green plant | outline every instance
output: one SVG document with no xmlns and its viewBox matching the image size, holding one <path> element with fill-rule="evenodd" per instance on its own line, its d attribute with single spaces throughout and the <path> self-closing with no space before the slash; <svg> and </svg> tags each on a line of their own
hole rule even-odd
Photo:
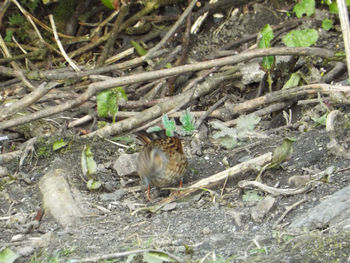
<svg viewBox="0 0 350 263">
<path fill-rule="evenodd" d="M 170 120 L 167 114 L 163 114 L 162 119 L 162 123 L 165 129 L 166 136 L 170 137 L 174 136 L 174 132 L 176 131 L 177 133 L 185 136 L 193 133 L 195 129 L 194 123 L 194 119 L 191 113 L 187 109 L 180 117 L 181 127 L 179 128 L 176 124 L 174 119 L 172 117 Z M 147 130 L 148 133 L 160 131 L 163 130 L 158 126 L 153 126 L 148 129 Z"/>
<path fill-rule="evenodd" d="M 308 16 L 310 16 L 314 14 L 315 12 L 315 0 L 302 0 L 294 6 L 293 10 L 298 18 L 301 18 L 304 14 Z"/>
<path fill-rule="evenodd" d="M 24 41 L 28 36 L 27 32 L 28 28 L 29 27 L 27 22 L 23 16 L 19 13 L 14 13 L 16 14 L 12 14 L 9 18 L 9 23 L 10 27 L 6 32 L 5 40 L 9 42 L 12 41 L 12 37 L 13 35 L 17 37 L 22 41 Z"/>
<path fill-rule="evenodd" d="M 111 115 L 113 119 L 113 123 L 115 123 L 115 119 L 119 108 L 118 104 L 122 101 L 127 101 L 127 96 L 123 88 L 121 87 L 111 89 L 100 92 L 96 97 L 97 103 L 97 111 L 99 116 L 102 117 L 107 117 Z"/>
<path fill-rule="evenodd" d="M 268 24 L 262 28 L 260 32 L 261 38 L 258 44 L 259 49 L 260 48 L 267 48 L 271 47 L 271 41 L 273 40 L 274 36 L 273 31 L 270 25 Z M 261 65 L 262 69 L 267 73 L 267 79 L 269 86 L 269 90 L 271 93 L 272 89 L 272 84 L 271 71 L 273 70 L 275 63 L 275 56 L 264 56 Z"/>
</svg>

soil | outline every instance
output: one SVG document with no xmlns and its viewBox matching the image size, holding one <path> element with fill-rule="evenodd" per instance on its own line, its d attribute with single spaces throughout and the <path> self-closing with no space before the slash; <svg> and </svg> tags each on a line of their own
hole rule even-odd
<svg viewBox="0 0 350 263">
<path fill-rule="evenodd" d="M 199 156 L 190 153 L 190 136 L 183 138 L 185 150 L 189 163 L 184 185 L 212 175 L 244 161 L 274 150 L 287 137 L 295 138 L 292 157 L 280 167 L 266 170 L 261 178 L 264 184 L 282 189 L 290 188 L 288 181 L 291 176 L 316 174 L 333 166 L 336 171 L 329 178 L 320 180 L 308 192 L 286 196 L 275 196 L 275 202 L 261 220 L 253 220 L 251 213 L 261 199 L 270 194 L 256 188 L 242 189 L 237 185 L 240 180 L 254 180 L 258 172 L 245 173 L 230 179 L 209 190 L 202 189 L 183 199 L 179 200 L 156 211 L 142 209 L 158 204 L 170 193 L 152 189 L 152 201 L 146 200 L 144 191 L 131 190 L 140 184 L 138 175 L 120 176 L 111 168 L 119 155 L 126 150 L 102 139 L 84 139 L 65 133 L 38 140 L 35 145 L 36 153 L 27 157 L 20 170 L 18 160 L 7 165 L 11 175 L 16 175 L 17 179 L 1 186 L 0 203 L 1 218 L 0 223 L 1 247 L 12 247 L 28 255 L 19 258 L 16 262 L 71 262 L 115 253 L 146 249 L 161 250 L 174 255 L 185 262 L 348 262 L 350 253 L 350 238 L 346 228 L 334 229 L 324 226 L 303 232 L 287 228 L 295 219 L 320 203 L 323 199 L 348 186 L 350 171 L 345 169 L 350 165 L 346 158 L 330 154 L 326 147 L 330 140 L 324 125 L 318 125 L 308 118 L 303 129 L 277 129 L 285 123 L 281 113 L 263 118 L 255 129 L 266 137 L 241 141 L 238 149 L 226 150 L 212 139 L 213 130 L 209 129 L 209 136 L 203 139 L 203 154 Z M 209 18 L 198 35 L 194 37 L 191 54 L 194 58 L 205 57 L 230 40 L 239 39 L 246 34 L 254 33 L 267 23 L 276 24 L 289 19 L 285 15 L 271 10 L 261 4 L 255 4 L 247 13 L 219 22 Z M 49 213 L 45 213 L 39 224 L 29 230 L 24 228 L 35 216 L 39 208 L 44 208 L 39 182 L 44 175 L 55 169 L 62 169 L 82 213 L 78 220 L 66 227 L 58 223 Z M 85 144 L 90 144 L 94 159 L 98 165 L 97 178 L 103 183 L 103 187 L 95 191 L 88 190 L 81 174 L 81 153 Z M 116 257 L 109 262 L 163 262 L 158 254 L 136 252 L 126 256 Z M 341 42 L 341 32 L 335 31 L 320 35 L 320 46 L 335 49 L 342 48 L 335 45 Z M 292 106 L 293 122 L 313 112 L 312 107 Z M 49 148 L 58 137 L 69 143 L 65 148 L 53 152 Z M 273 226 L 288 207 L 304 199 L 302 203 L 290 211 L 277 226 Z M 319 27 L 320 20 L 325 14 L 318 14 L 317 18 L 299 25 Z M 227 86 L 219 93 L 241 95 L 238 89 Z M 216 94 L 211 94 L 200 100 L 202 106 L 214 100 Z M 249 190 L 257 194 L 257 199 L 250 201 L 244 199 Z M 41 240 L 40 245 L 33 245 L 33 240 Z M 252 94 L 246 93 L 242 99 L 250 98 Z M 342 111 L 346 113 L 348 109 L 343 106 Z M 19 240 L 13 241 L 15 235 Z"/>
</svg>

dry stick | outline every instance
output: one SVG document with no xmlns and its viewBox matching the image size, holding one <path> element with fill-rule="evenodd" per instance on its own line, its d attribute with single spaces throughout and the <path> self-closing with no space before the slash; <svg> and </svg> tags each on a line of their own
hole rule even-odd
<svg viewBox="0 0 350 263">
<path fill-rule="evenodd" d="M 345 0 L 337 0 L 337 4 L 339 12 L 339 16 L 341 25 L 344 42 L 344 46 L 346 55 L 347 66 L 348 70 L 348 81 L 350 81 L 350 34 L 349 17 Z"/>
<path fill-rule="evenodd" d="M 3 2 L 0 7 L 0 28 L 3 28 L 2 24 L 3 25 L 2 21 L 5 14 L 7 10 L 10 5 L 11 1 L 10 3 L 10 0 L 7 0 L 3 1 Z"/>
<path fill-rule="evenodd" d="M 217 108 L 227 99 L 227 95 L 226 95 L 209 108 L 205 113 L 205 114 L 202 115 L 198 121 L 197 120 L 195 127 L 197 131 L 203 122 L 210 114 L 211 113 Z"/>
<path fill-rule="evenodd" d="M 106 89 L 121 85 L 126 85 L 139 82 L 143 82 L 168 76 L 220 66 L 237 63 L 257 57 L 269 55 L 289 55 L 293 54 L 306 55 L 314 55 L 315 53 L 323 57 L 331 57 L 335 52 L 317 48 L 271 48 L 269 49 L 260 49 L 248 51 L 238 55 L 193 64 L 185 65 L 168 69 L 164 69 L 156 71 L 137 74 L 130 76 L 119 77 L 112 80 L 103 81 L 96 83 L 90 84 L 88 90 L 72 101 L 69 101 L 58 106 L 46 108 L 45 110 L 41 111 L 11 120 L 0 123 L 0 130 L 11 127 L 34 120 L 52 115 L 72 108 L 82 104 L 97 93 Z M 315 86 L 317 85 L 306 86 L 306 92 L 313 93 L 313 92 L 323 90 L 326 92 L 330 92 L 330 88 L 334 89 L 347 90 L 346 88 L 324 84 Z M 119 133 L 127 130 L 133 128 L 132 125 L 123 122 L 119 122 L 117 128 L 113 128 Z M 108 134 L 107 130 L 112 131 L 113 129 L 106 127 L 106 129 L 102 129 L 102 133 Z M 271 98 L 266 95 L 261 100 L 269 103 L 268 98 Z M 236 109 L 240 110 L 245 108 L 241 106 Z M 295 89 L 289 89 L 288 93 Z M 157 113 L 166 112 L 161 110 Z M 259 101 L 259 98 L 254 99 Z M 137 125 L 140 123 L 136 121 Z"/>
<path fill-rule="evenodd" d="M 228 113 L 235 115 L 244 112 L 251 111 L 259 106 L 271 103 L 279 102 L 285 100 L 297 100 L 309 94 L 316 94 L 319 92 L 330 94 L 337 91 L 342 92 L 350 92 L 350 86 L 340 86 L 325 84 L 312 84 L 310 85 L 302 86 L 286 90 L 281 90 L 269 93 L 263 96 L 244 102 L 234 105 L 225 109 L 218 109 L 212 113 L 216 116 L 223 116 L 225 113 L 227 117 Z"/>
<path fill-rule="evenodd" d="M 183 65 L 185 62 L 189 49 L 190 34 L 191 30 L 192 20 L 192 12 L 189 12 L 187 16 L 186 27 L 186 29 L 182 37 L 182 42 L 181 47 L 183 47 L 183 49 L 182 53 L 175 62 L 174 65 L 175 66 Z M 177 78 L 177 76 L 173 76 L 167 80 L 167 87 L 168 93 L 173 94 L 175 93 L 175 85 L 174 85 Z M 189 5 L 191 6 L 191 0 L 188 0 Z"/>
<path fill-rule="evenodd" d="M 49 18 L 52 28 L 54 36 L 54 37 L 59 48 L 62 54 L 65 59 L 74 70 L 79 72 L 81 70 L 78 67 L 71 59 L 66 53 L 61 43 L 57 34 L 57 32 L 52 13 L 51 15 L 50 13 Z"/>
<path fill-rule="evenodd" d="M 62 70 L 38 71 L 32 71 L 27 74 L 29 78 L 40 79 L 59 80 L 73 78 L 79 78 L 90 75 L 95 74 L 100 74 L 119 70 L 123 69 L 127 69 L 131 67 L 135 67 L 139 65 L 145 61 L 146 56 L 141 56 L 143 57 L 138 57 L 122 63 L 117 64 L 89 70 L 79 72 L 75 72 L 71 71 L 62 73 Z M 160 56 L 168 51 L 164 49 L 155 53 L 152 58 Z M 71 53 L 67 54 L 72 57 Z M 150 59 L 149 57 L 146 59 Z M 1 65 L 0 68 L 1 70 Z"/>
<path fill-rule="evenodd" d="M 164 254 L 166 255 L 177 262 L 183 262 L 181 259 L 172 254 L 162 250 L 152 249 L 142 249 L 140 250 L 133 250 L 131 251 L 114 253 L 97 256 L 89 258 L 77 259 L 71 259 L 68 261 L 72 263 L 89 262 L 99 262 L 102 260 L 107 260 L 115 258 L 125 257 L 130 255 L 148 253 L 155 253 Z"/>
<path fill-rule="evenodd" d="M 335 53 L 331 50 L 319 48 L 289 48 L 284 47 L 280 48 L 258 49 L 246 51 L 237 55 L 211 60 L 196 63 L 172 68 L 164 70 L 160 72 L 173 72 L 162 77 L 168 76 L 200 70 L 211 68 L 217 66 L 222 66 L 230 64 L 234 64 L 255 58 L 270 55 L 278 55 L 287 56 L 291 55 L 308 56 L 318 56 L 324 58 L 331 58 Z M 86 71 L 78 72 L 68 72 L 60 73 L 56 70 L 52 71 L 32 71 L 27 74 L 29 78 L 40 79 L 60 80 L 70 78 L 78 78 L 94 74 L 100 74 L 117 70 L 130 68 L 129 67 L 138 65 L 148 59 L 156 57 L 164 53 L 165 52 L 160 50 L 158 54 L 154 54 L 151 56 L 149 51 L 145 56 L 136 58 L 126 62 Z M 68 53 L 69 57 L 73 57 L 72 53 Z M 115 86 L 115 84 L 111 84 L 108 88 Z M 154 78 L 145 80 L 151 80 L 156 78 Z M 104 86 L 107 83 L 103 83 Z"/>
<path fill-rule="evenodd" d="M 268 163 L 272 161 L 272 154 L 273 153 L 269 152 L 257 157 L 249 160 L 234 166 L 228 169 L 208 177 L 198 181 L 190 185 L 176 196 L 174 195 L 167 198 L 163 200 L 159 203 L 161 206 L 169 203 L 176 200 L 184 197 L 202 188 L 206 188 L 215 186 L 222 180 L 228 177 L 232 178 L 233 177 L 247 172 L 251 170 L 255 170 L 257 166 L 261 167 Z"/>
<path fill-rule="evenodd" d="M 281 189 L 274 187 L 269 186 L 264 184 L 257 181 L 249 181 L 243 180 L 238 183 L 239 188 L 243 188 L 256 187 L 263 191 L 268 193 L 274 196 L 280 196 L 278 195 L 287 196 L 305 193 L 305 192 L 309 191 L 312 187 L 312 184 L 308 184 L 305 186 L 301 188 L 295 189 Z"/>
<path fill-rule="evenodd" d="M 196 91 L 196 87 L 192 89 L 187 91 L 188 95 L 184 100 L 180 101 L 179 101 L 178 105 L 177 105 L 167 112 L 163 112 L 163 114 L 165 113 L 169 115 L 173 114 L 179 110 L 191 101 L 191 100 L 201 96 L 205 94 L 203 94 L 194 96 L 194 95 Z M 207 91 L 206 94 L 210 90 L 216 88 L 219 84 L 225 80 L 227 80 L 227 76 L 223 76 L 221 75 L 219 76 L 215 76 L 211 78 L 210 78 L 204 83 L 200 86 L 206 86 Z M 135 131 L 138 131 L 143 130 L 153 125 L 161 120 L 161 117 L 159 117 L 146 124 L 141 127 L 137 128 Z M 204 73 L 206 74 L 202 74 L 190 83 L 187 87 L 188 89 L 190 85 L 194 85 L 202 79 L 208 74 L 211 74 L 207 72 Z M 213 69 L 208 72 L 211 72 L 217 69 Z M 200 90 L 203 88 L 199 87 L 197 89 Z M 236 76 L 232 76 L 233 79 Z M 180 95 L 177 96 L 181 96 L 181 93 Z M 172 100 L 171 102 L 168 103 L 172 103 Z"/>
<path fill-rule="evenodd" d="M 119 12 L 119 10 L 114 10 L 112 14 L 110 14 L 107 18 L 97 25 L 97 27 L 93 29 L 92 33 L 91 34 L 91 38 L 93 38 L 98 35 L 98 34 L 106 24 L 114 18 Z"/>
<path fill-rule="evenodd" d="M 264 108 L 251 113 L 248 115 L 252 114 L 256 116 L 263 116 L 280 110 L 285 109 L 291 105 L 295 102 L 293 99 L 292 101 L 282 102 L 275 103 Z M 229 127 L 232 126 L 237 125 L 238 121 L 237 119 L 235 119 L 228 121 L 224 122 L 225 125 Z"/>
<path fill-rule="evenodd" d="M 58 85 L 60 84 L 56 82 L 53 82 L 48 84 L 44 82 L 37 88 L 32 92 L 21 99 L 13 103 L 8 107 L 0 107 L 0 121 L 14 114 L 37 101 L 50 91 L 53 88 Z"/>
<path fill-rule="evenodd" d="M 192 10 L 198 0 L 192 0 L 192 1 L 179 18 L 176 22 L 171 28 L 157 45 L 149 51 L 147 55 L 151 56 L 153 53 L 163 47 L 170 37 L 174 34 L 178 27 L 182 24 L 184 20 Z"/>
<path fill-rule="evenodd" d="M 282 221 L 290 211 L 291 211 L 301 204 L 306 201 L 306 199 L 302 199 L 295 203 L 290 206 L 287 206 L 285 211 L 284 212 L 277 221 L 273 224 L 272 229 L 275 229 Z"/>
<path fill-rule="evenodd" d="M 11 64 L 11 65 L 15 70 L 14 72 L 17 78 L 18 77 L 22 81 L 24 85 L 28 87 L 31 91 L 35 90 L 35 88 L 27 79 L 24 75 L 18 64 L 14 61 L 13 61 L 9 63 Z M 5 56 L 8 57 L 12 57 L 1 35 L 0 36 L 0 45 L 2 49 Z"/>
<path fill-rule="evenodd" d="M 98 61 L 98 65 L 103 65 L 113 46 L 120 30 L 121 25 L 123 20 L 128 13 L 129 11 L 129 5 L 122 5 L 118 16 L 114 23 L 112 31 L 111 31 L 109 39 L 108 39 L 106 44 Z"/>
<path fill-rule="evenodd" d="M 14 151 L 6 153 L 0 154 L 0 164 L 3 164 L 8 163 L 16 159 L 20 159 L 19 158 L 21 155 L 23 151 L 21 150 L 16 150 L 18 151 Z"/>
</svg>

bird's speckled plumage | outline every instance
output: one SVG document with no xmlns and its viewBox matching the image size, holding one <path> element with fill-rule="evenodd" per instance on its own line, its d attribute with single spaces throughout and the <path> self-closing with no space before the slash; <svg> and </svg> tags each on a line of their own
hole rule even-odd
<svg viewBox="0 0 350 263">
<path fill-rule="evenodd" d="M 152 140 L 145 136 L 141 136 L 141 140 L 145 145 L 138 157 L 137 170 L 140 177 L 145 183 L 147 187 L 153 186 L 160 187 L 167 187 L 174 186 L 182 181 L 182 179 L 187 167 L 187 159 L 183 151 L 181 140 L 176 137 L 170 137 L 162 139 L 158 139 Z"/>
</svg>

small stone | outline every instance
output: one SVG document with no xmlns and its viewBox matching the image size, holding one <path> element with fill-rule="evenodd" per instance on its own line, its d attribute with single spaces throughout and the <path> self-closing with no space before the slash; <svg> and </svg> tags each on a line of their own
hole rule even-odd
<svg viewBox="0 0 350 263">
<path fill-rule="evenodd" d="M 166 204 L 162 209 L 162 211 L 169 211 L 174 210 L 177 206 L 177 204 L 175 203 L 168 203 L 170 204 Z"/>
<path fill-rule="evenodd" d="M 254 221 L 258 222 L 262 221 L 262 220 L 265 216 L 271 209 L 273 206 L 275 202 L 275 198 L 271 197 L 273 196 L 268 196 L 263 199 L 264 200 L 259 201 L 259 202 L 256 206 L 252 208 L 251 215 Z"/>
<path fill-rule="evenodd" d="M 209 227 L 205 227 L 202 229 L 202 233 L 205 235 L 207 235 L 211 233 L 212 232 Z"/>
<path fill-rule="evenodd" d="M 100 196 L 100 200 L 103 201 L 117 201 L 121 199 L 125 194 L 125 190 L 124 189 L 120 189 L 115 191 L 111 193 L 109 193 L 101 194 Z"/>
<path fill-rule="evenodd" d="M 8 175 L 9 175 L 8 169 L 6 167 L 0 166 L 0 177 L 4 177 Z"/>
<path fill-rule="evenodd" d="M 130 175 L 136 173 L 137 169 L 137 161 L 138 153 L 133 153 L 135 154 L 123 154 L 115 161 L 113 165 L 113 169 L 117 172 L 119 176 L 123 176 Z"/>
<path fill-rule="evenodd" d="M 304 175 L 302 176 L 293 176 L 288 179 L 288 185 L 298 188 L 298 187 L 305 186 L 311 179 L 310 175 Z"/>
</svg>

